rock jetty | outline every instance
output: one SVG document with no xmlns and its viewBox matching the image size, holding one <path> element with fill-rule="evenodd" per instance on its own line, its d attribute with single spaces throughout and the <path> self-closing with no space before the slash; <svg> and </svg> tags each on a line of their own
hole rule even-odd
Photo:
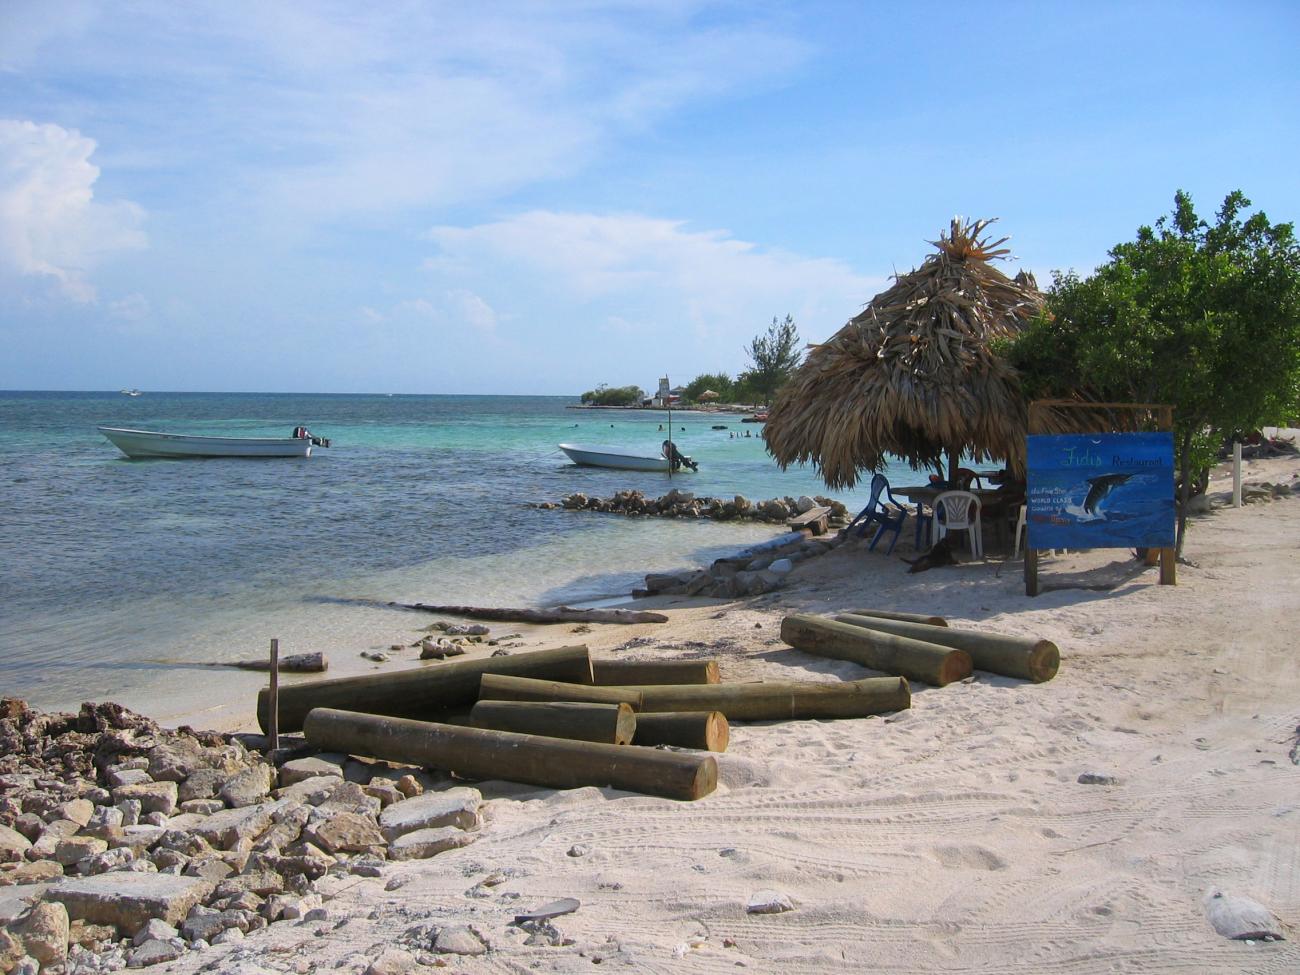
<svg viewBox="0 0 1300 975">
<path fill-rule="evenodd" d="M 675 489 L 658 498 L 649 498 L 637 490 L 619 491 L 608 498 L 590 497 L 581 493 L 568 494 L 558 502 L 543 502 L 536 506 L 543 509 L 583 510 L 639 516 L 700 519 L 704 518 L 721 521 L 752 521 L 772 523 L 782 523 L 817 506 L 830 507 L 832 522 L 845 523 L 848 511 L 841 502 L 822 497 L 777 498 L 754 502 L 738 494 L 729 500 L 712 497 L 697 497 L 694 493 Z"/>
<path fill-rule="evenodd" d="M 328 876 L 381 876 L 388 861 L 430 857 L 472 843 L 480 822 L 480 793 L 418 769 L 358 761 L 343 755 L 311 754 L 300 738 L 268 756 L 263 737 L 167 729 L 116 704 L 84 704 L 78 714 L 39 712 L 17 699 L 0 700 L 0 972 L 96 973 L 173 961 L 187 953 L 243 939 L 270 925 L 326 917 L 317 883 Z"/>
</svg>

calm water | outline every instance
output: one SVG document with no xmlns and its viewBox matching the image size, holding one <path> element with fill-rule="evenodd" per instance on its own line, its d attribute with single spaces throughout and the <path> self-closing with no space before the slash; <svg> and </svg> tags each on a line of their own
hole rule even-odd
<svg viewBox="0 0 1300 975">
<path fill-rule="evenodd" d="M 407 637 L 428 619 L 340 602 L 350 598 L 509 605 L 545 605 L 625 593 L 646 571 L 698 564 L 774 533 L 770 527 L 686 523 L 536 510 L 526 505 L 576 491 L 604 495 L 629 486 L 657 496 L 669 487 L 667 475 L 577 468 L 555 448 L 558 442 L 617 445 L 654 452 L 662 438 L 663 413 L 571 410 L 568 398 L 147 393 L 134 399 L 115 393 L 0 393 L 0 690 L 46 707 L 74 707 L 80 700 L 113 698 L 145 708 L 161 693 L 226 693 L 231 671 L 194 668 L 195 662 L 263 655 L 269 637 L 281 637 L 286 653 L 318 648 L 349 655 Z M 757 437 L 730 439 L 756 427 L 726 416 L 674 413 L 674 440 L 701 463 L 700 473 L 675 477 L 671 483 L 704 495 L 764 497 L 826 492 L 811 471 L 779 472 Z M 222 435 L 283 436 L 302 423 L 334 443 L 307 460 L 128 461 L 97 432 L 97 424 Z M 862 494 L 838 494 L 852 508 Z"/>
</svg>

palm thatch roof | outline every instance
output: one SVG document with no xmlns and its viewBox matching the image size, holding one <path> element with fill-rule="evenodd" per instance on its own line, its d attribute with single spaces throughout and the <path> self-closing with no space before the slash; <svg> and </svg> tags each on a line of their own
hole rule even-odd
<svg viewBox="0 0 1300 975">
<path fill-rule="evenodd" d="M 1041 309 L 1043 299 L 1031 275 L 1023 272 L 1011 280 L 990 263 L 1007 255 L 1004 238 L 991 242 L 981 236 L 990 221 L 967 222 L 957 217 L 919 268 L 901 276 L 826 342 L 813 348 L 771 408 L 764 434 L 770 452 L 783 468 L 795 462 L 812 462 L 832 489 L 852 487 L 862 472 L 883 469 L 888 454 L 904 458 L 916 469 L 942 466 L 942 458 L 972 454 L 977 462 L 998 458 L 1023 476 L 1027 407 L 1014 369 L 991 349 L 992 340 L 1012 336 Z"/>
<path fill-rule="evenodd" d="M 701 401 L 712 400 L 716 400 L 720 398 L 720 394 L 712 389 L 707 389 L 700 393 L 698 399 Z"/>
</svg>

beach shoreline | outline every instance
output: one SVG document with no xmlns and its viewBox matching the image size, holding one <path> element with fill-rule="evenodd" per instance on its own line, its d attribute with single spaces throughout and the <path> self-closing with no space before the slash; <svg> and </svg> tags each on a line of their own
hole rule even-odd
<svg viewBox="0 0 1300 975">
<path fill-rule="evenodd" d="M 1061 673 L 1040 686 L 978 672 L 972 679 L 940 689 L 915 684 L 912 709 L 879 719 L 734 723 L 715 794 L 689 804 L 592 787 L 559 791 L 482 781 L 484 821 L 475 844 L 425 861 L 392 863 L 375 879 L 345 875 L 321 879 L 328 924 L 278 923 L 240 943 L 187 954 L 170 968 L 180 973 L 252 963 L 274 970 L 333 967 L 359 973 L 419 920 L 471 927 L 489 948 L 486 955 L 453 959 L 457 971 L 586 970 L 598 959 L 630 970 L 844 972 L 881 968 L 914 971 L 1035 970 L 1292 971 L 1300 962 L 1295 940 L 1267 944 L 1225 940 L 1207 922 L 1201 900 L 1212 887 L 1258 900 L 1293 931 L 1300 920 L 1300 873 L 1293 869 L 1300 814 L 1295 788 L 1300 671 L 1289 636 L 1299 612 L 1300 460 L 1286 458 L 1246 463 L 1246 484 L 1284 485 L 1278 499 L 1229 507 L 1230 475 L 1225 464 L 1213 472 L 1210 513 L 1193 518 L 1178 586 L 1157 586 L 1158 572 L 1119 550 L 1043 556 L 1040 597 L 1025 597 L 1020 561 L 988 561 L 907 574 L 907 532 L 891 558 L 856 540 L 796 567 L 786 588 L 741 602 L 655 596 L 634 606 L 668 613 L 668 624 L 522 626 L 493 624 L 493 633 L 519 632 L 518 650 L 585 642 L 597 658 L 717 657 L 725 681 L 855 679 L 863 667 L 799 654 L 779 640 L 779 621 L 790 612 L 830 613 L 866 606 L 942 614 L 954 624 L 1050 639 L 1062 649 Z M 565 937 L 560 945 L 529 944 L 513 914 L 562 897 L 578 897 L 581 909 L 552 923 Z M 793 909 L 779 914 L 749 914 L 747 904 L 763 890 L 786 896 Z M 251 695 L 248 706 L 221 730 L 253 730 Z M 203 711 L 176 721 L 203 725 Z"/>
</svg>

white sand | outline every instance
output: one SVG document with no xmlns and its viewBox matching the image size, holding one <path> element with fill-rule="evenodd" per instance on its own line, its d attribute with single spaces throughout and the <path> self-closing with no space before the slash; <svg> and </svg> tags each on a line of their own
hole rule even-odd
<svg viewBox="0 0 1300 975">
<path fill-rule="evenodd" d="M 719 656 L 725 680 L 789 677 L 833 680 L 864 675 L 855 665 L 811 658 L 782 646 L 777 631 L 783 614 L 865 606 L 940 613 L 954 623 L 1053 639 L 1063 651 L 1060 674 L 1045 685 L 986 676 L 938 690 L 914 684 L 913 710 L 884 718 L 735 725 L 715 795 L 687 804 L 592 788 L 559 792 L 485 783 L 487 819 L 477 844 L 427 861 L 393 865 L 383 878 L 324 881 L 332 918 L 352 916 L 348 924 L 280 924 L 244 943 L 245 962 L 285 971 L 334 967 L 356 971 L 415 923 L 470 924 L 492 947 L 482 958 L 447 957 L 450 970 L 469 972 L 590 971 L 594 965 L 634 971 L 891 972 L 1300 972 L 1297 941 L 1249 944 L 1221 939 L 1206 921 L 1200 898 L 1211 885 L 1265 903 L 1300 938 L 1300 770 L 1290 758 L 1300 722 L 1300 678 L 1294 624 L 1300 613 L 1300 499 L 1219 509 L 1193 522 L 1177 587 L 1156 586 L 1157 570 L 1117 566 L 1111 575 L 1130 577 L 1112 591 L 1060 590 L 1025 598 L 1020 563 L 989 562 L 908 575 L 902 562 L 853 544 L 797 568 L 790 587 L 753 603 L 673 602 L 668 626 L 599 627 L 582 637 L 599 656 L 640 635 L 654 643 L 619 652 L 620 657 Z M 555 922 L 570 946 L 526 947 L 512 915 L 568 895 L 582 900 L 580 910 Z M 1128 555 L 1115 550 L 1044 560 L 1041 577 L 1048 586 Z M 772 916 L 745 913 L 750 895 L 766 887 L 789 895 L 796 909 Z M 1292 482 L 1299 464 L 1271 460 L 1248 465 L 1247 481 Z M 510 875 L 486 897 L 466 896 L 471 887 L 494 870 Z M 535 631 L 536 646 L 575 641 L 568 626 Z M 171 967 L 193 972 L 233 949 L 216 948 Z M 1114 775 L 1117 785 L 1080 785 L 1083 771 Z M 410 884 L 389 894 L 383 885 L 392 876 L 410 876 Z M 1220 471 L 1211 493 L 1229 487 Z"/>
</svg>

